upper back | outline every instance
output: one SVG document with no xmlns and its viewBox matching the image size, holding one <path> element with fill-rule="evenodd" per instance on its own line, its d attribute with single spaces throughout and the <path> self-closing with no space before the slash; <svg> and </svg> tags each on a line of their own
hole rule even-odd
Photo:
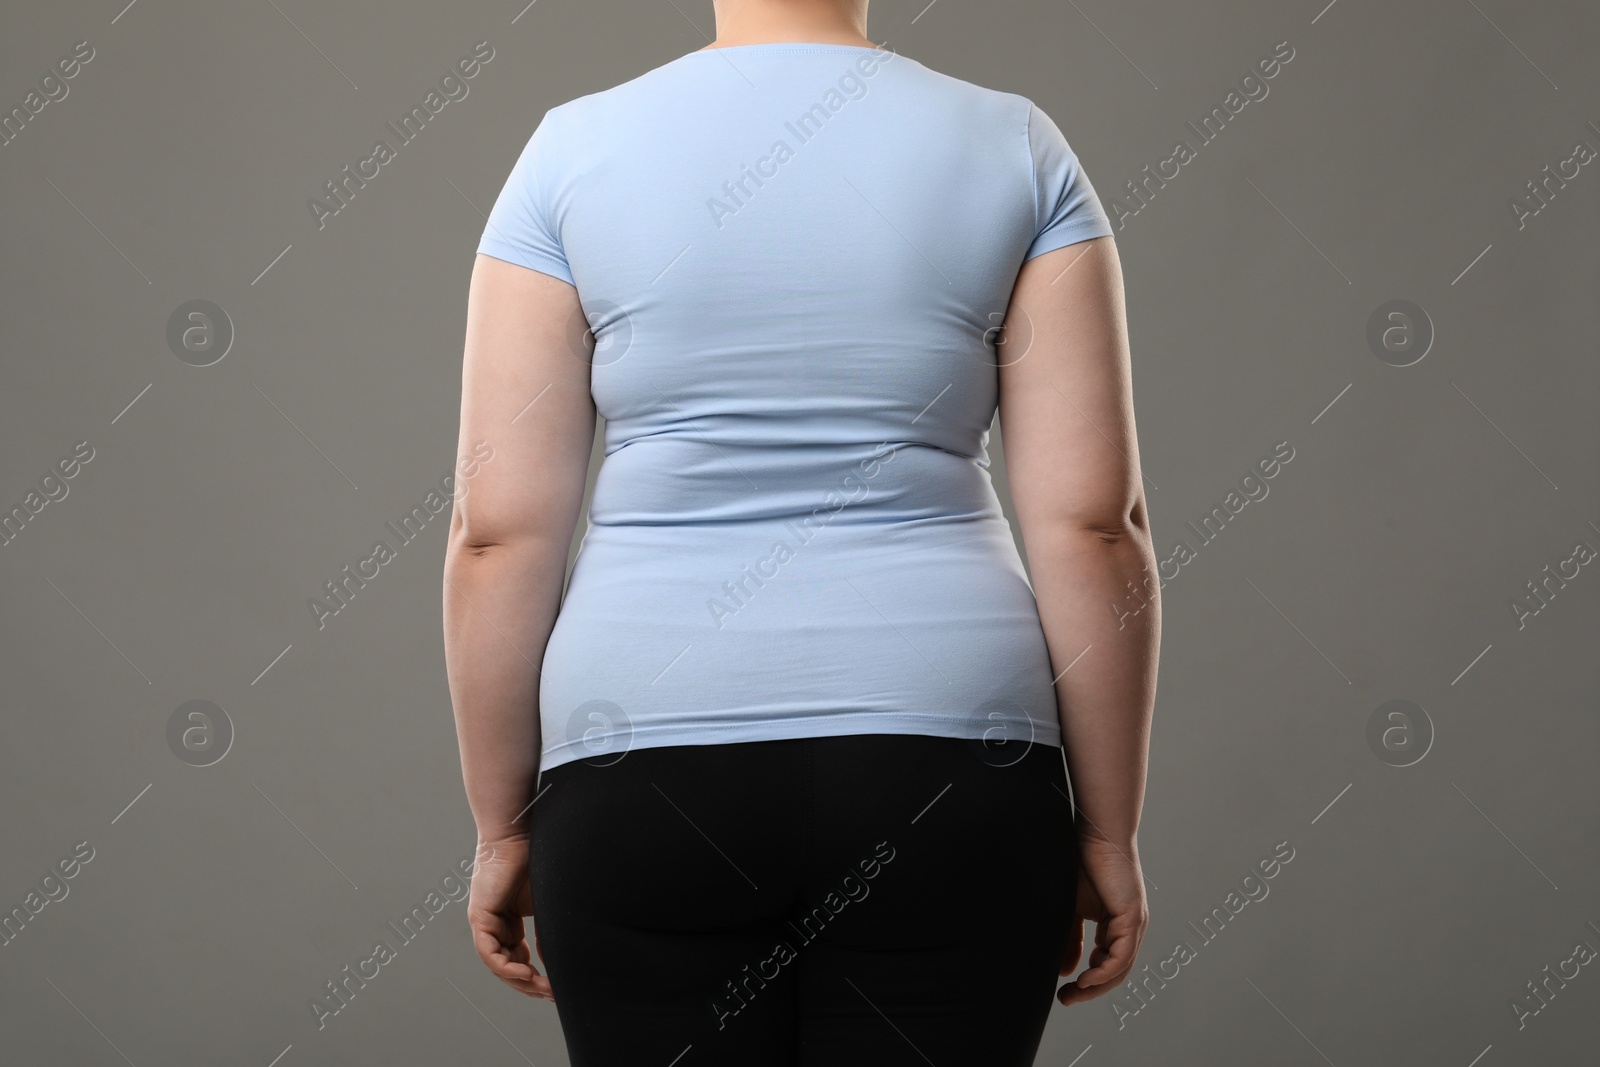
<svg viewBox="0 0 1600 1067">
<path fill-rule="evenodd" d="M 839 44 L 760 44 L 692 52 L 616 87 L 563 103 L 544 114 L 495 206 L 479 249 L 574 283 L 596 338 L 591 390 L 607 426 L 607 458 L 632 444 L 709 439 L 782 487 L 784 463 L 764 451 L 796 446 L 850 450 L 869 442 L 924 445 L 986 466 L 985 441 L 996 403 L 995 341 L 1019 267 L 1030 256 L 1112 230 L 1090 184 L 1056 125 L 1026 97 L 973 85 L 887 51 Z M 696 498 L 728 519 L 731 495 L 761 481 L 748 470 L 678 471 L 657 451 L 659 509 L 684 518 Z M 629 513 L 648 516 L 652 506 L 635 483 Z M 607 521 L 598 486 L 593 520 Z"/>
</svg>

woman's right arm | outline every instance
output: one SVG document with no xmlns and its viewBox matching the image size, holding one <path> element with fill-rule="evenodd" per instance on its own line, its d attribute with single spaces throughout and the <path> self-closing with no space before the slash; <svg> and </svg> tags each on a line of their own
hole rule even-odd
<svg viewBox="0 0 1600 1067">
<path fill-rule="evenodd" d="M 1114 238 L 1104 235 L 1038 255 L 1023 264 L 1013 291 L 1000 350 L 1000 416 L 1006 470 L 1046 641 L 1055 672 L 1058 711 L 1076 805 L 1081 859 L 1077 938 L 1061 973 L 1070 975 L 1081 955 L 1082 919 L 1096 921 L 1096 945 L 1087 970 L 1057 995 L 1066 1005 L 1116 989 L 1131 969 L 1149 920 L 1136 839 L 1142 804 L 1159 653 L 1160 609 L 1156 568 L 1138 460 L 1122 279 Z"/>
<path fill-rule="evenodd" d="M 470 476 L 459 472 L 444 568 L 444 635 L 447 670 L 466 792 L 483 854 L 471 884 L 468 916 L 480 956 L 497 976 L 524 993 L 549 996 L 548 983 L 531 963 L 521 917 L 531 913 L 527 884 L 528 836 L 540 764 L 539 668 L 558 613 L 569 553 L 586 483 L 596 418 L 590 391 L 590 351 L 576 289 L 561 279 L 479 253 L 469 291 L 462 385 L 459 456 L 478 458 Z"/>
</svg>

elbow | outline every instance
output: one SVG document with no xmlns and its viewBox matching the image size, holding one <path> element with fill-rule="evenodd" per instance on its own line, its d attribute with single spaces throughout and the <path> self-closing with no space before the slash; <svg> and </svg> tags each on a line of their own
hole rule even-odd
<svg viewBox="0 0 1600 1067">
<path fill-rule="evenodd" d="M 1132 541 L 1136 531 L 1130 524 L 1094 523 L 1080 526 L 1079 531 L 1104 545 L 1113 546 L 1121 545 Z"/>
<path fill-rule="evenodd" d="M 449 551 L 454 557 L 471 560 L 481 559 L 497 554 L 505 545 L 505 541 L 476 537 L 461 536 L 452 540 Z"/>
<path fill-rule="evenodd" d="M 1148 528 L 1130 514 L 1116 519 L 1107 519 L 1080 524 L 1080 530 L 1106 545 L 1118 545 L 1142 542 L 1149 536 Z"/>
<path fill-rule="evenodd" d="M 447 533 L 447 554 L 454 559 L 479 560 L 555 550 L 565 557 L 576 528 L 582 485 L 581 481 L 561 492 L 546 487 L 516 492 L 489 492 L 476 488 L 458 497 L 453 508 Z"/>
<path fill-rule="evenodd" d="M 530 552 L 536 553 L 553 550 L 556 543 L 556 537 L 532 533 L 513 536 L 481 532 L 462 532 L 451 536 L 447 549 L 447 558 L 466 562 L 505 558 Z M 565 552 L 567 546 L 561 545 L 561 551 Z"/>
<path fill-rule="evenodd" d="M 1100 544 L 1108 546 L 1141 545 L 1148 543 L 1150 538 L 1147 510 L 1142 494 L 1120 509 L 1106 509 L 1071 514 L 1061 517 L 1053 526 L 1062 533 L 1089 538 Z"/>
<path fill-rule="evenodd" d="M 511 528 L 499 523 L 492 524 L 470 523 L 458 515 L 452 521 L 448 536 L 447 557 L 453 560 L 472 561 L 501 558 L 525 549 L 540 550 L 557 539 L 554 532 L 532 527 Z"/>
<path fill-rule="evenodd" d="M 1141 531 L 1131 523 L 1100 522 L 1096 523 L 1081 524 L 1076 527 L 1078 532 L 1102 545 L 1115 547 L 1142 541 Z"/>
</svg>

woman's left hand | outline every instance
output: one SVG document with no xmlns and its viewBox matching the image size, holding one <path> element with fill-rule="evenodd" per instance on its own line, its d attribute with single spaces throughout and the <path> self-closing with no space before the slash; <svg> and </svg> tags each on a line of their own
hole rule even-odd
<svg viewBox="0 0 1600 1067">
<path fill-rule="evenodd" d="M 533 914 L 528 867 L 529 847 L 526 839 L 479 843 L 478 860 L 471 882 L 467 914 L 475 949 L 492 974 L 512 988 L 527 995 L 554 1001 L 552 985 L 533 964 L 523 920 Z"/>
</svg>

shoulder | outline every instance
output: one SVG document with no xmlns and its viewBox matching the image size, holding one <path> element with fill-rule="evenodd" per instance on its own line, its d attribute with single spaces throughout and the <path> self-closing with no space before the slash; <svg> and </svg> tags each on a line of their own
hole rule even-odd
<svg viewBox="0 0 1600 1067">
<path fill-rule="evenodd" d="M 627 144 L 640 127 L 649 125 L 656 110 L 664 101 L 675 96 L 671 89 L 683 83 L 683 71 L 677 62 L 669 62 L 618 84 L 566 100 L 548 108 L 538 122 L 537 138 L 547 159 L 546 166 L 558 166 L 563 161 L 576 165 L 602 157 L 609 149 Z"/>
<path fill-rule="evenodd" d="M 941 106 L 948 108 L 951 117 L 961 121 L 982 123 L 986 129 L 1023 135 L 1035 106 L 1031 100 L 1019 94 L 986 86 L 939 71 L 914 60 L 907 60 L 907 66 L 923 83 L 929 92 L 939 97 Z"/>
<path fill-rule="evenodd" d="M 657 98 L 659 94 L 671 86 L 682 83 L 685 77 L 683 61 L 686 57 L 680 57 L 612 86 L 573 98 L 553 106 L 546 112 L 547 118 L 553 125 L 566 127 L 581 126 L 586 123 L 622 119 L 637 113 L 641 106 Z"/>
</svg>

